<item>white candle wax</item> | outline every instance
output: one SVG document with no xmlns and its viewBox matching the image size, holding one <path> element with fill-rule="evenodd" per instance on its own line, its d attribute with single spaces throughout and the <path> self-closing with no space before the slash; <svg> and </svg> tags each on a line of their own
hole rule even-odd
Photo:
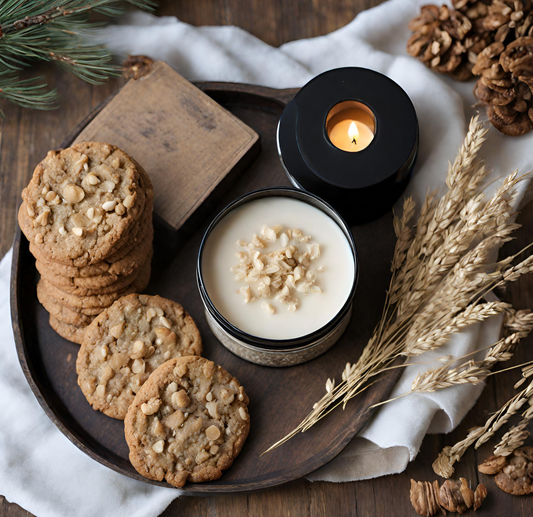
<svg viewBox="0 0 533 517">
<path fill-rule="evenodd" d="M 244 332 L 258 337 L 276 340 L 292 339 L 309 334 L 321 328 L 335 317 L 347 301 L 353 286 L 355 276 L 353 255 L 349 242 L 336 222 L 320 210 L 302 201 L 285 197 L 268 197 L 251 201 L 229 212 L 214 228 L 204 247 L 201 268 L 206 291 L 213 304 L 225 319 Z M 230 269 L 240 262 L 234 254 L 249 250 L 236 244 L 239 240 L 250 242 L 254 234 L 259 234 L 264 224 L 270 227 L 281 225 L 285 228 L 298 229 L 312 238 L 311 242 L 320 245 L 321 256 L 312 261 L 312 269 L 317 272 L 316 284 L 322 292 L 301 293 L 291 288 L 291 295 L 299 299 L 297 308 L 293 313 L 275 297 L 257 297 L 246 304 L 239 288 L 249 286 L 257 293 L 253 284 L 235 280 L 235 274 Z M 265 248 L 259 251 L 265 254 L 285 248 L 279 238 L 274 242 L 265 242 Z M 262 306 L 263 301 L 270 303 L 275 310 L 274 314 L 267 313 Z M 306 244 L 294 242 L 301 251 L 307 250 Z"/>
</svg>

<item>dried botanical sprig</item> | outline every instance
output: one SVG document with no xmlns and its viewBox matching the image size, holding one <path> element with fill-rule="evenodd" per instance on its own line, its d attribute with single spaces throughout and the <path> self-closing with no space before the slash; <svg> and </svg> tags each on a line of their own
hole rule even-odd
<svg viewBox="0 0 533 517">
<path fill-rule="evenodd" d="M 29 79 L 19 79 L 18 74 L 22 68 L 30 66 L 36 60 L 49 61 L 53 62 L 91 84 L 99 84 L 112 76 L 120 76 L 120 67 L 111 63 L 112 56 L 105 47 L 91 44 L 88 40 L 87 36 L 91 29 L 101 26 L 101 22 L 91 22 L 91 12 L 107 17 L 115 17 L 124 13 L 127 6 L 134 6 L 151 11 L 157 5 L 151 0 L 5 0 L 0 2 L 0 98 L 27 107 L 39 109 L 50 109 L 57 106 L 57 94 L 55 90 L 49 91 L 41 78 Z"/>
<path fill-rule="evenodd" d="M 489 418 L 483 426 L 477 427 L 471 430 L 465 439 L 457 443 L 453 446 L 448 446 L 443 449 L 433 464 L 433 469 L 435 473 L 443 477 L 448 478 L 453 474 L 454 470 L 453 466 L 455 462 L 459 461 L 469 447 L 473 445 L 476 449 L 491 438 L 494 434 L 508 422 L 510 418 L 518 412 L 529 400 L 533 395 L 533 380 L 527 387 L 508 401 L 495 413 Z M 514 434 L 506 439 L 505 443 L 500 443 L 498 447 L 509 454 L 515 449 L 509 449 L 509 444 L 512 440 L 516 440 L 517 436 Z"/>
<path fill-rule="evenodd" d="M 501 302 L 490 302 L 496 306 L 495 313 L 499 310 L 507 312 L 503 327 L 512 332 L 490 347 L 484 359 L 477 361 L 471 360 L 456 367 L 449 367 L 457 360 L 454 358 L 442 367 L 419 374 L 413 382 L 411 389 L 412 393 L 429 392 L 460 384 L 476 384 L 486 379 L 491 373 L 491 369 L 496 363 L 507 361 L 511 359 L 520 340 L 528 336 L 533 329 L 533 314 L 530 310 L 516 311 L 512 310 L 509 305 Z"/>
<path fill-rule="evenodd" d="M 293 431 L 273 445 L 268 450 L 279 446 L 300 432 L 304 432 L 340 405 L 344 406 L 353 398 L 373 384 L 379 374 L 389 369 L 396 359 L 420 354 L 428 350 L 436 350 L 450 339 L 452 334 L 469 325 L 511 308 L 500 302 L 481 302 L 490 291 L 533 270 L 533 259 L 526 259 L 516 266 L 511 265 L 515 257 L 494 263 L 491 256 L 500 245 L 511 239 L 511 235 L 519 226 L 514 221 L 519 183 L 527 177 L 513 173 L 508 176 L 494 195 L 487 199 L 480 189 L 488 171 L 477 158 L 487 132 L 475 117 L 470 124 L 468 133 L 455 161 L 449 165 L 446 179 L 447 191 L 440 197 L 434 192 L 428 192 L 417 222 L 412 224 L 414 204 L 411 198 L 405 199 L 403 217 L 394 216 L 394 225 L 397 241 L 391 265 L 392 275 L 381 319 L 356 364 L 346 363 L 341 382 L 336 385 L 328 379 L 324 396 L 314 405 L 312 410 Z M 496 343 L 482 363 L 469 362 L 450 374 L 444 383 L 475 382 L 487 375 L 494 362 L 508 358 L 515 337 Z"/>
</svg>

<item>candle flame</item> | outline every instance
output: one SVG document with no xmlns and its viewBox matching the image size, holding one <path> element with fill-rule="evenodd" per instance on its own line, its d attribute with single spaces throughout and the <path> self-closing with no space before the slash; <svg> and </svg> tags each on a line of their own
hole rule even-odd
<svg viewBox="0 0 533 517">
<path fill-rule="evenodd" d="M 348 135 L 350 139 L 351 142 L 356 143 L 356 140 L 359 136 L 359 132 L 356 123 L 352 121 L 349 127 L 348 131 Z"/>
</svg>

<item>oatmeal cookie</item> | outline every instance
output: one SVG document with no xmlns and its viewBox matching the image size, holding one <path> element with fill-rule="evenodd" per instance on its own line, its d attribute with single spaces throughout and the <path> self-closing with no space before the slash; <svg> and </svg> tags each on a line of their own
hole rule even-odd
<svg viewBox="0 0 533 517">
<path fill-rule="evenodd" d="M 87 329 L 84 340 L 79 352 L 76 367 L 78 375 L 78 383 L 90 404 L 107 415 L 119 419 L 124 419 L 128 409 L 136 394 L 155 369 L 169 359 L 183 356 L 200 355 L 203 350 L 200 335 L 193 320 L 178 303 L 156 296 L 132 294 L 118 300 L 95 319 Z"/>
<path fill-rule="evenodd" d="M 50 314 L 49 319 L 50 326 L 62 337 L 70 341 L 81 345 L 85 334 L 86 326 L 77 326 L 68 324 L 60 321 L 56 318 Z"/>
<path fill-rule="evenodd" d="M 219 479 L 223 471 L 229 468 L 240 451 L 249 433 L 250 421 L 248 410 L 248 398 L 239 382 L 221 367 L 201 357 L 183 357 L 167 361 L 153 373 L 137 394 L 127 413 L 125 421 L 125 433 L 130 452 L 129 457 L 132 464 L 139 473 L 147 478 L 160 481 L 164 479 L 175 487 L 182 487 L 187 481 L 202 482 Z"/>
<path fill-rule="evenodd" d="M 132 284 L 139 274 L 142 268 L 143 264 L 139 264 L 133 272 L 126 276 L 117 276 L 113 281 L 113 276 L 109 275 L 96 276 L 85 278 L 71 278 L 55 274 L 49 271 L 40 261 L 36 261 L 36 267 L 43 279 L 66 293 L 81 296 L 88 296 L 106 294 L 122 290 Z M 144 257 L 145 262 L 148 257 Z"/>
<path fill-rule="evenodd" d="M 147 260 L 146 258 L 152 246 L 153 238 L 153 226 L 149 224 L 140 242 L 124 256 L 115 262 L 111 262 L 107 259 L 97 263 L 82 267 L 69 266 L 49 261 L 39 250 L 33 243 L 30 243 L 30 252 L 42 265 L 49 273 L 70 278 L 81 279 L 88 279 L 94 277 L 109 277 L 110 280 L 116 281 L 121 276 L 125 276 L 130 274 Z"/>
<path fill-rule="evenodd" d="M 27 238 L 40 248 L 41 252 L 51 260 L 69 265 L 84 266 L 101 260 L 118 249 L 117 244 L 131 229 L 143 211 L 146 199 L 143 183 L 147 177 L 145 173 L 141 176 L 139 169 L 128 155 L 116 147 L 109 144 L 90 142 L 84 142 L 60 151 L 50 151 L 45 158 L 36 168 L 29 184 L 22 193 L 24 202 L 19 213 L 19 223 Z"/>
<path fill-rule="evenodd" d="M 97 315 L 87 315 L 63 305 L 48 294 L 45 286 L 43 282 L 39 281 L 37 285 L 37 296 L 39 301 L 50 315 L 60 322 L 79 327 L 88 326 L 94 319 Z"/>
<path fill-rule="evenodd" d="M 45 279 L 41 279 L 49 295 L 63 305 L 76 310 L 87 309 L 98 309 L 110 307 L 117 299 L 132 293 L 141 292 L 146 288 L 149 282 L 151 269 L 151 253 L 146 262 L 142 267 L 137 277 L 131 285 L 122 290 L 104 294 L 87 296 L 80 296 L 73 294 L 66 293 L 60 289 L 51 284 Z M 89 313 L 84 311 L 85 315 Z"/>
</svg>

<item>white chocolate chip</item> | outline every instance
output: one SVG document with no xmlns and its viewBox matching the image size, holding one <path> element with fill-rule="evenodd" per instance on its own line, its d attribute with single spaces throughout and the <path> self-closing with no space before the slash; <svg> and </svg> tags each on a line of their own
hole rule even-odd
<svg viewBox="0 0 533 517">
<path fill-rule="evenodd" d="M 44 198 L 38 198 L 40 199 L 36 202 L 36 206 L 38 207 L 41 207 L 45 205 L 45 201 Z"/>
<path fill-rule="evenodd" d="M 126 209 L 122 203 L 118 203 L 116 207 L 115 208 L 115 213 L 120 216 L 124 215 L 126 211 Z"/>
<path fill-rule="evenodd" d="M 107 345 L 103 345 L 100 350 L 103 357 L 104 358 L 106 358 L 108 354 L 108 349 Z"/>
<path fill-rule="evenodd" d="M 131 195 L 126 196 L 124 200 L 123 201 L 123 205 L 128 209 L 134 206 L 134 196 L 130 194 Z"/>
<path fill-rule="evenodd" d="M 78 227 L 74 227 L 72 230 L 73 234 L 74 234 L 79 237 L 80 237 L 84 236 L 85 230 L 82 228 Z"/>
<path fill-rule="evenodd" d="M 160 321 L 162 325 L 168 329 L 171 329 L 172 325 L 170 321 L 165 317 L 164 316 L 160 316 Z"/>
<path fill-rule="evenodd" d="M 235 395 L 232 393 L 230 394 L 227 390 L 223 390 L 221 395 L 222 395 L 221 399 L 224 405 L 228 405 L 232 403 L 234 400 Z"/>
<path fill-rule="evenodd" d="M 152 448 L 154 451 L 154 452 L 158 453 L 158 454 L 163 452 L 164 448 L 165 442 L 164 440 L 159 440 L 154 444 Z"/>
<path fill-rule="evenodd" d="M 171 398 L 172 404 L 175 406 L 182 408 L 188 407 L 190 405 L 191 401 L 185 390 L 181 390 L 174 393 L 173 394 Z"/>
<path fill-rule="evenodd" d="M 103 181 L 100 186 L 101 189 L 106 192 L 111 193 L 115 188 L 115 184 L 111 181 Z"/>
<path fill-rule="evenodd" d="M 95 211 L 93 207 L 91 207 L 87 210 L 86 215 L 90 220 L 93 220 L 95 213 Z"/>
<path fill-rule="evenodd" d="M 204 450 L 203 450 L 197 455 L 195 460 L 197 464 L 201 464 L 202 463 L 208 459 L 210 455 Z"/>
<path fill-rule="evenodd" d="M 145 368 L 145 362 L 141 359 L 135 359 L 131 367 L 132 373 L 136 374 L 144 372 Z"/>
<path fill-rule="evenodd" d="M 243 407 L 239 407 L 239 414 L 242 420 L 248 420 L 248 415 L 246 411 L 245 411 Z"/>
<path fill-rule="evenodd" d="M 50 214 L 50 210 L 48 209 L 49 210 L 44 210 L 35 220 L 36 222 L 42 226 L 46 226 L 48 222 Z"/>
<path fill-rule="evenodd" d="M 100 181 L 97 176 L 93 173 L 89 173 L 86 177 L 86 182 L 93 186 L 97 185 Z"/>
<path fill-rule="evenodd" d="M 176 382 L 173 382 L 168 385 L 167 390 L 170 393 L 174 393 L 176 392 L 178 387 Z"/>
<path fill-rule="evenodd" d="M 65 230 L 64 226 L 61 226 L 58 230 L 61 235 L 63 236 L 67 234 L 66 230 Z"/>
<path fill-rule="evenodd" d="M 156 315 L 156 310 L 155 312 L 154 308 L 151 307 L 147 310 L 146 314 L 146 318 L 149 323 Z"/>
<path fill-rule="evenodd" d="M 72 184 L 68 184 L 63 190 L 63 197 L 67 203 L 73 204 L 79 202 L 83 200 L 85 196 L 84 190 L 80 187 L 76 185 Z"/>
<path fill-rule="evenodd" d="M 110 328 L 109 333 L 110 331 L 111 336 L 117 339 L 122 335 L 124 328 L 124 324 L 120 323 Z"/>
<path fill-rule="evenodd" d="M 210 416 L 213 418 L 219 418 L 219 417 L 217 405 L 216 401 L 206 402 L 206 407 Z"/>
<path fill-rule="evenodd" d="M 210 402 L 211 401 L 213 400 L 213 396 L 212 392 L 208 392 L 206 396 L 206 400 Z"/>
<path fill-rule="evenodd" d="M 102 204 L 102 208 L 106 211 L 110 211 L 114 210 L 117 203 L 116 200 L 109 200 L 111 201 L 107 201 Z"/>
<path fill-rule="evenodd" d="M 212 425 L 206 429 L 205 433 L 208 439 L 211 440 L 215 440 L 219 438 L 221 434 L 219 429 L 216 425 Z"/>
<path fill-rule="evenodd" d="M 106 386 L 102 384 L 99 384 L 97 387 L 95 392 L 98 397 L 103 397 L 105 394 L 106 390 Z"/>
<path fill-rule="evenodd" d="M 59 197 L 56 192 L 52 191 L 51 191 L 47 193 L 45 197 L 46 201 L 52 204 L 57 204 L 57 199 L 58 201 Z"/>
<path fill-rule="evenodd" d="M 138 340 L 134 342 L 132 349 L 131 358 L 137 360 L 142 358 L 146 356 L 148 351 L 147 347 L 143 341 L 139 340 Z"/>
<path fill-rule="evenodd" d="M 159 409 L 162 403 L 161 399 L 157 398 L 152 398 L 147 402 L 142 404 L 141 406 L 141 410 L 144 414 L 148 416 L 156 413 Z"/>
</svg>

